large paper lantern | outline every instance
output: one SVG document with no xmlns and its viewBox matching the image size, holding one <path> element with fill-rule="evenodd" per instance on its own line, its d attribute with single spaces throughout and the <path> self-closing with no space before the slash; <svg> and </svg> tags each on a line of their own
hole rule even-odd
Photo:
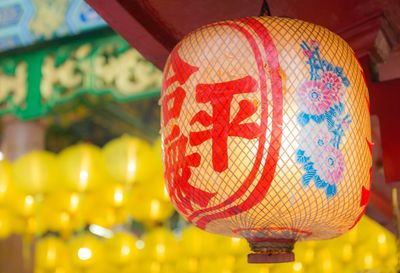
<svg viewBox="0 0 400 273">
<path fill-rule="evenodd" d="M 190 222 L 207 231 L 226 235 L 245 237 L 255 253 L 249 255 L 249 262 L 293 260 L 292 247 L 297 240 L 333 238 L 351 229 L 363 214 L 369 197 L 371 172 L 371 139 L 369 117 L 369 99 L 361 68 L 351 48 L 338 36 L 322 27 L 294 19 L 261 17 L 213 23 L 189 34 L 172 51 L 166 64 L 161 97 L 163 157 L 167 187 L 172 201 L 181 215 Z"/>
</svg>

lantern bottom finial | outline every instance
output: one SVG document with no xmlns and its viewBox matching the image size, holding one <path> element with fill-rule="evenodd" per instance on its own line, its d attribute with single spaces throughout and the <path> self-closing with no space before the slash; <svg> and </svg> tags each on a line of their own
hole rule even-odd
<svg viewBox="0 0 400 273">
<path fill-rule="evenodd" d="M 294 247 L 294 242 L 249 242 L 250 248 L 254 253 L 248 254 L 248 263 L 279 263 L 290 262 L 294 261 L 295 257 L 294 253 L 292 251 Z"/>
</svg>

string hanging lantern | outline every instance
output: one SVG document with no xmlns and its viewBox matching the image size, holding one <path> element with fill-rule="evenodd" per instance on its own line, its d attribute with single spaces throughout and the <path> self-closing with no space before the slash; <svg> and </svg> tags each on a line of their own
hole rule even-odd
<svg viewBox="0 0 400 273">
<path fill-rule="evenodd" d="M 364 213 L 369 197 L 371 174 L 371 140 L 369 118 L 369 97 L 362 70 L 351 49 L 342 39 L 325 28 L 298 20 L 272 17 L 259 17 L 219 22 L 204 26 L 185 37 L 172 51 L 165 66 L 161 100 L 162 115 L 161 128 L 166 183 L 171 200 L 182 216 L 198 227 L 207 231 L 246 239 L 254 253 L 249 255 L 249 262 L 284 262 L 295 259 L 292 251 L 294 243 L 299 240 L 327 239 L 339 236 L 354 226 Z"/>
</svg>

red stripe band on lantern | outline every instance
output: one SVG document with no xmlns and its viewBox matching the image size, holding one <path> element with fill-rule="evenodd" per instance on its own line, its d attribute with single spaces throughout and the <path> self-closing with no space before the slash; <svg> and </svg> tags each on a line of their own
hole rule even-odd
<svg viewBox="0 0 400 273">
<path fill-rule="evenodd" d="M 283 101 L 281 71 L 279 63 L 278 52 L 273 41 L 264 25 L 253 18 L 246 18 L 238 21 L 250 27 L 258 36 L 262 42 L 264 49 L 270 74 L 272 93 L 273 106 L 272 119 L 272 127 L 271 138 L 265 165 L 260 179 L 250 195 L 245 201 L 238 205 L 229 208 L 223 211 L 213 214 L 204 216 L 195 222 L 197 226 L 204 229 L 208 223 L 214 220 L 230 217 L 241 213 L 250 209 L 262 201 L 265 197 L 273 180 L 277 163 L 279 158 L 279 151 L 281 146 L 282 128 L 282 115 Z M 249 31 L 248 31 L 236 23 L 223 23 L 220 25 L 228 25 L 240 31 L 246 38 L 251 46 L 255 56 L 261 78 L 265 78 L 265 68 L 263 64 L 262 55 L 257 52 L 258 48 L 256 42 Z M 202 213 L 223 207 L 231 203 L 242 195 L 249 187 L 251 182 L 248 178 L 247 180 L 236 193 L 221 204 L 215 207 L 199 211 L 189 217 L 190 220 Z M 267 90 L 261 89 L 261 95 L 263 99 L 262 107 L 266 107 L 267 97 Z M 257 161 L 261 161 L 261 158 L 256 158 Z M 264 116 L 261 121 L 265 121 Z M 262 146 L 260 138 L 260 146 Z"/>
<path fill-rule="evenodd" d="M 265 75 L 265 68 L 263 64 L 261 53 L 257 45 L 255 40 L 247 30 L 240 26 L 236 24 L 232 23 L 217 23 L 212 26 L 218 25 L 221 26 L 229 26 L 234 28 L 238 30 L 245 36 L 249 43 L 252 49 L 256 59 L 260 78 L 261 100 L 261 107 L 262 111 L 261 116 L 261 120 L 264 121 L 260 124 L 262 132 L 266 132 L 268 121 L 268 108 L 267 87 L 267 83 Z M 259 139 L 259 145 L 256 156 L 255 162 L 253 167 L 249 174 L 243 183 L 235 193 L 228 198 L 223 202 L 215 206 L 203 209 L 196 211 L 188 217 L 188 221 L 193 223 L 195 218 L 205 213 L 214 211 L 228 206 L 236 200 L 245 194 L 248 189 L 254 180 L 261 164 L 262 159 L 263 155 L 266 138 L 266 134 L 262 133 Z"/>
</svg>

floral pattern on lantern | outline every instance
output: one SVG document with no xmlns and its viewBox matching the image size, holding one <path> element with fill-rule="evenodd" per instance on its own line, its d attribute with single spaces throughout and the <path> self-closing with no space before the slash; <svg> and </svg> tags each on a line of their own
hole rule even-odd
<svg viewBox="0 0 400 273">
<path fill-rule="evenodd" d="M 343 137 L 351 122 L 350 115 L 346 113 L 343 101 L 346 88 L 350 85 L 349 80 L 344 76 L 342 68 L 334 66 L 326 60 L 322 59 L 319 52 L 320 47 L 318 41 L 309 41 L 310 45 L 304 41 L 301 45 L 304 55 L 309 59 L 305 62 L 310 66 L 310 80 L 305 81 L 297 90 L 297 95 L 299 107 L 301 111 L 298 116 L 298 120 L 302 128 L 300 135 L 301 142 L 297 151 L 296 157 L 297 163 L 302 164 L 305 172 L 302 177 L 302 183 L 304 187 L 308 187 L 313 180 L 316 188 L 324 190 L 328 199 L 336 195 L 337 191 L 337 184 L 340 182 L 344 172 L 345 166 L 344 158 L 340 150 L 340 144 Z"/>
</svg>

